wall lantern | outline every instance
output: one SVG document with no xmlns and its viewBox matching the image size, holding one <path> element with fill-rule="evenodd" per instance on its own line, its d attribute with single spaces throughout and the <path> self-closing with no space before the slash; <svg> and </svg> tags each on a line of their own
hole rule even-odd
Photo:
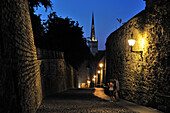
<svg viewBox="0 0 170 113">
<path fill-rule="evenodd" d="M 141 56 L 143 62 L 143 57 L 142 54 L 143 56 L 143 51 L 133 51 L 133 47 L 135 43 L 135 39 L 133 39 L 133 34 L 131 34 L 131 39 L 128 40 L 129 45 L 131 48 L 131 52 L 139 53 Z"/>
<path fill-rule="evenodd" d="M 134 46 L 135 42 L 135 40 L 134 39 L 130 39 L 128 40 L 129 46 L 133 47 L 131 46 Z"/>
<path fill-rule="evenodd" d="M 100 74 L 100 70 L 96 71 L 99 73 L 97 74 Z"/>
<path fill-rule="evenodd" d="M 87 83 L 90 84 L 90 80 L 87 80 Z"/>
<path fill-rule="evenodd" d="M 99 66 L 101 69 L 103 67 L 103 63 L 100 63 Z"/>
</svg>

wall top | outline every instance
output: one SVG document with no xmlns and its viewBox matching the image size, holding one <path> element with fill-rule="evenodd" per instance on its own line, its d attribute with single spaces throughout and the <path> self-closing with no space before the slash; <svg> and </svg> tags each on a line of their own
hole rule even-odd
<svg viewBox="0 0 170 113">
<path fill-rule="evenodd" d="M 154 5 L 167 4 L 168 2 L 168 0 L 144 0 L 142 1 L 146 1 L 146 8 L 148 9 L 152 9 Z"/>
</svg>

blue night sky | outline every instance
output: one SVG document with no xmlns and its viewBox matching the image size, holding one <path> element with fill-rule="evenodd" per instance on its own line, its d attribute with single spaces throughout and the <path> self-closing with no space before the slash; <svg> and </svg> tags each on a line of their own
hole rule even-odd
<svg viewBox="0 0 170 113">
<path fill-rule="evenodd" d="M 84 34 L 83 34 L 85 38 L 90 37 L 91 31 L 92 16 L 92 12 L 94 12 L 94 16 L 95 32 L 99 45 L 99 50 L 104 50 L 105 48 L 105 43 L 108 36 L 114 31 L 118 28 L 120 27 L 120 23 L 115 19 L 117 18 L 121 18 L 123 23 L 126 22 L 141 11 L 145 9 L 145 1 L 141 0 L 51 0 L 53 4 L 53 10 L 49 9 L 46 13 L 44 8 L 38 8 L 38 10 L 36 10 L 36 14 L 42 14 L 41 18 L 43 20 L 47 19 L 47 15 L 51 12 L 56 12 L 57 15 L 62 17 L 64 18 L 68 16 L 70 18 L 75 21 L 79 21 L 80 27 L 83 26 L 83 30 Z"/>
</svg>

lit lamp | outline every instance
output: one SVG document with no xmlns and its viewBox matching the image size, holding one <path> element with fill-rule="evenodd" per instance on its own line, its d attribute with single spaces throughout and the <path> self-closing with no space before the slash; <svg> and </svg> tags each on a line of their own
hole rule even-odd
<svg viewBox="0 0 170 113">
<path fill-rule="evenodd" d="M 94 78 L 96 78 L 96 75 L 94 75 Z"/>
<path fill-rule="evenodd" d="M 103 79 L 103 68 L 102 70 L 103 66 L 103 63 L 100 63 L 99 66 L 101 69 L 100 74 L 101 72 L 100 77 L 100 87 L 102 85 Z"/>
<path fill-rule="evenodd" d="M 130 39 L 128 40 L 129 46 L 133 47 L 131 46 L 134 46 L 135 42 L 135 40 L 134 39 Z"/>
<path fill-rule="evenodd" d="M 96 75 L 94 75 L 92 80 L 94 81 L 94 87 L 96 83 Z"/>
<path fill-rule="evenodd" d="M 99 74 L 100 76 L 101 71 L 99 69 L 97 72 L 98 74 L 96 83 L 97 85 L 100 79 Z"/>
<path fill-rule="evenodd" d="M 87 80 L 88 88 L 90 87 L 90 80 Z"/>
<path fill-rule="evenodd" d="M 87 83 L 90 84 L 90 80 L 88 80 Z"/>
<path fill-rule="evenodd" d="M 103 67 L 103 63 L 100 63 L 99 66 L 101 69 Z"/>
<path fill-rule="evenodd" d="M 97 74 L 100 74 L 100 70 L 96 71 L 99 73 Z"/>
<path fill-rule="evenodd" d="M 133 52 L 141 54 L 141 55 L 143 61 L 142 53 L 143 55 L 143 51 L 133 51 L 132 47 L 133 47 L 135 43 L 135 39 L 133 39 L 133 33 L 131 36 L 132 38 L 128 40 L 129 45 L 131 48 L 131 52 Z"/>
</svg>

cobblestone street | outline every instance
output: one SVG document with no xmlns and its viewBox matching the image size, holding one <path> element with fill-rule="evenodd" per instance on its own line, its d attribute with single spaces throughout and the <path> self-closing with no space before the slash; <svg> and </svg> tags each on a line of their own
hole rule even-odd
<svg viewBox="0 0 170 113">
<path fill-rule="evenodd" d="M 60 94 L 57 94 L 44 99 L 40 107 L 37 112 L 38 113 L 62 113 L 60 112 L 69 113 L 78 113 L 76 112 L 86 113 L 95 112 L 100 113 L 98 112 L 107 113 L 111 113 L 124 112 L 133 113 L 133 111 L 131 111 L 128 109 L 120 105 L 119 102 L 110 102 L 99 98 L 93 95 L 94 91 L 94 89 L 73 89 L 68 91 L 67 91 Z"/>
</svg>

